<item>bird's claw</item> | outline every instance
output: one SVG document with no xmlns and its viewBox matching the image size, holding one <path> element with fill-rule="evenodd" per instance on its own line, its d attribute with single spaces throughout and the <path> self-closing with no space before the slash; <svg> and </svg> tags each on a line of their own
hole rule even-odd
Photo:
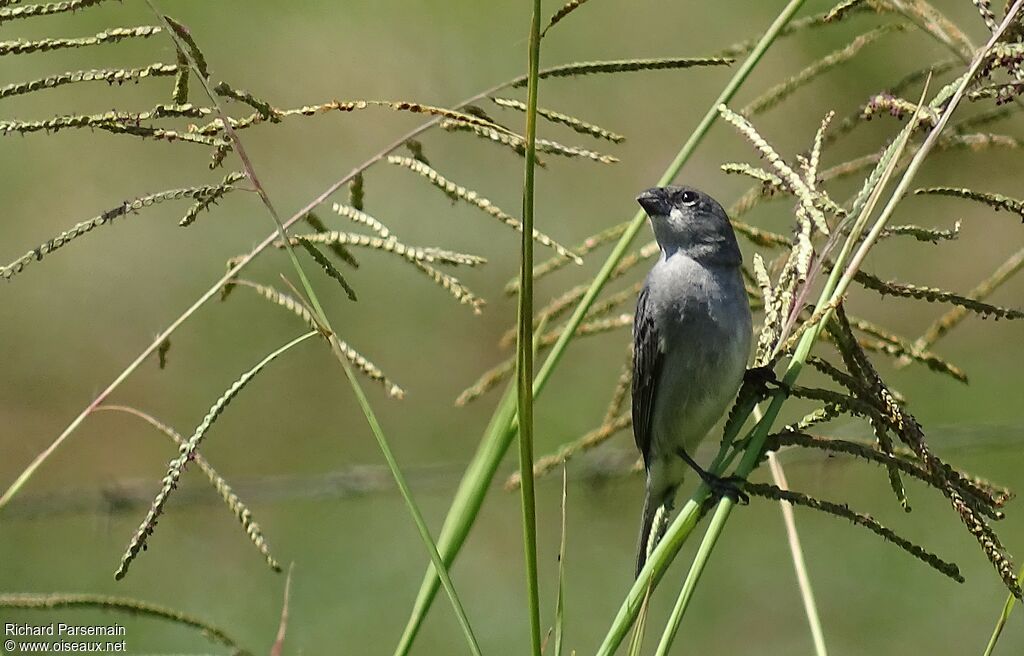
<svg viewBox="0 0 1024 656">
<path fill-rule="evenodd" d="M 747 369 L 744 374 L 744 383 L 757 390 L 762 397 L 767 397 L 774 389 L 789 394 L 790 388 L 788 384 L 778 378 L 773 368 L 769 365 L 764 365 Z"/>
<path fill-rule="evenodd" d="M 714 498 L 728 497 L 741 505 L 748 505 L 750 500 L 748 495 L 742 490 L 747 481 L 744 478 L 737 476 L 722 477 L 707 473 L 704 481 L 711 490 Z"/>
</svg>

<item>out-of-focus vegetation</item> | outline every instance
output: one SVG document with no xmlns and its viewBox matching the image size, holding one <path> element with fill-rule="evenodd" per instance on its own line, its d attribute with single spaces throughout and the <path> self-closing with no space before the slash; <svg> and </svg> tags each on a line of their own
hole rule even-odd
<svg viewBox="0 0 1024 656">
<path fill-rule="evenodd" d="M 428 560 L 345 380 L 321 348 L 307 343 L 276 362 L 232 402 L 202 451 L 254 510 L 279 562 L 295 562 L 286 653 L 389 653 L 397 640 Z M 187 611 L 223 628 L 249 648 L 262 652 L 276 634 L 285 577 L 269 571 L 196 471 L 189 471 L 145 554 L 122 582 L 111 576 L 126 542 L 156 491 L 173 448 L 167 439 L 133 417 L 103 412 L 90 417 L 0 515 L 0 591 L 79 591 L 137 597 Z M 119 220 L 32 267 L 0 291 L 0 479 L 5 487 L 138 352 L 224 271 L 224 263 L 270 232 L 256 195 L 234 193 L 185 231 L 176 225 L 184 206 L 162 206 Z M 506 355 L 496 344 L 515 319 L 515 305 L 501 290 L 517 266 L 517 235 L 468 205 L 455 203 L 399 167 L 379 165 L 365 176 L 365 208 L 409 241 L 484 255 L 489 263 L 457 275 L 488 303 L 479 317 L 415 271 L 380 253 L 360 252 L 361 268 L 345 275 L 360 297 L 354 305 L 326 278 L 316 283 L 336 329 L 407 390 L 401 402 L 371 388 L 371 400 L 435 532 L 499 394 L 453 408 L 458 393 Z M 162 7 L 191 28 L 215 75 L 282 107 L 365 98 L 415 100 L 443 107 L 524 71 L 527 3 L 422 2 L 208 3 L 181 1 Z M 798 510 L 797 519 L 832 653 L 980 653 L 1005 594 L 998 578 L 938 496 L 908 483 L 913 513 L 904 515 L 889 490 L 884 470 L 802 455 L 785 461 L 793 488 L 848 501 L 961 565 L 967 584 L 953 584 L 897 550 L 841 522 Z M 593 146 L 622 160 L 611 166 L 548 155 L 537 179 L 537 228 L 565 245 L 633 216 L 635 193 L 651 185 L 732 72 L 722 67 L 544 81 L 539 102 L 627 135 L 624 144 Z M 220 182 L 223 172 L 208 173 L 209 151 L 88 130 L 0 138 L 3 263 L 101 210 L 154 190 Z M 1024 362 L 1021 324 L 970 319 L 935 348 L 970 374 L 969 386 L 914 366 L 882 372 L 909 399 L 938 453 L 969 471 L 1017 488 L 1024 484 L 1019 382 Z M 683 628 L 687 650 L 789 655 L 811 649 L 777 506 L 756 500 L 727 530 Z M 634 451 L 625 433 L 569 466 L 566 578 L 566 646 L 585 654 L 596 647 L 630 583 L 641 482 L 625 473 Z M 236 376 L 297 333 L 294 318 L 236 291 L 228 303 L 206 305 L 172 339 L 165 370 L 148 361 L 111 399 L 143 408 L 187 435 Z M 708 56 L 763 29 L 776 13 L 775 3 L 729 1 L 713 3 L 589 3 L 545 39 L 542 64 L 630 57 Z M 276 205 L 287 215 L 422 118 L 381 110 L 308 117 L 243 133 L 248 152 Z M 522 653 L 528 648 L 518 498 L 495 488 L 452 574 L 485 653 Z M 959 241 L 939 247 L 885 243 L 870 255 L 870 270 L 965 292 L 1024 242 L 1019 220 L 972 203 L 915 196 L 900 206 L 901 221 L 941 229 L 963 220 Z M 826 110 L 847 114 L 921 64 L 945 57 L 944 46 L 910 28 L 880 37 L 851 60 L 756 118 L 758 129 L 786 153 L 805 149 Z M 574 343 L 536 408 L 536 452 L 544 455 L 597 424 L 622 364 L 623 331 Z M 463 134 L 434 131 L 420 138 L 432 166 L 509 210 L 519 209 L 522 162 L 514 153 Z M 97 82 L 0 100 L 2 118 L 28 120 L 68 113 L 98 113 L 168 101 L 171 77 L 113 89 Z M 175 60 L 172 43 L 159 35 L 148 42 L 0 59 L 3 84 L 71 70 Z M 737 107 L 875 25 L 868 15 L 778 42 L 741 93 Z M 961 149 L 934 154 L 918 183 L 978 187 L 1019 197 L 1020 151 L 995 149 L 978 156 Z M 105 3 L 89 11 L 4 25 L 3 39 L 92 35 L 112 25 L 142 25 L 155 20 L 144 3 Z M 748 183 L 718 170 L 721 162 L 750 160 L 748 146 L 720 124 L 679 177 L 731 203 Z M 561 487 L 555 477 L 537 482 L 542 620 L 554 614 Z M 149 618 L 127 618 L 129 647 L 140 652 L 208 649 L 204 639 Z M 415 653 L 453 653 L 465 649 L 450 607 L 439 598 L 417 643 Z M 918 335 L 945 308 L 872 299 L 873 319 L 905 334 Z M 882 116 L 825 150 L 825 167 L 866 152 L 898 130 L 895 120 Z M 110 618 L 95 611 L 3 611 L 2 622 L 78 621 Z M 595 253 L 583 267 L 537 281 L 542 300 L 591 275 L 604 257 Z M 980 43 L 988 33 L 970 2 L 935 3 Z M 786 233 L 792 215 L 786 202 L 764 205 L 744 218 L 758 226 Z M 1024 554 L 1024 525 L 1012 503 L 999 532 L 1010 551 Z M 246 275 L 275 282 L 290 266 L 281 253 L 267 253 Z M 1024 632 L 1011 620 L 999 650 L 1010 654 L 1024 647 Z M 998 291 L 991 301 L 1019 307 L 1023 283 L 1017 279 Z M 521 113 L 483 106 L 498 121 L 521 131 Z M 543 125 L 541 136 L 577 144 L 571 130 Z M 656 598 L 649 623 L 661 625 L 671 594 Z M 859 424 L 839 425 L 834 435 L 871 437 Z M 991 130 L 1019 136 L 1019 118 Z M 739 614 L 750 631 L 722 632 Z M 677 566 L 665 580 L 673 590 L 686 571 Z M 825 10 L 828 3 L 810 2 L 804 13 Z"/>
</svg>

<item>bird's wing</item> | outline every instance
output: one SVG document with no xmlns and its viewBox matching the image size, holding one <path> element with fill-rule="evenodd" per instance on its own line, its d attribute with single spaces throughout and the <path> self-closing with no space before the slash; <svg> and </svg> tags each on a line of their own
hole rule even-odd
<svg viewBox="0 0 1024 656">
<path fill-rule="evenodd" d="M 649 297 L 649 288 L 645 285 L 639 295 L 635 317 L 633 334 L 634 344 L 632 390 L 632 416 L 635 441 L 647 465 L 649 456 L 651 440 L 651 432 L 655 395 L 664 359 Z"/>
</svg>

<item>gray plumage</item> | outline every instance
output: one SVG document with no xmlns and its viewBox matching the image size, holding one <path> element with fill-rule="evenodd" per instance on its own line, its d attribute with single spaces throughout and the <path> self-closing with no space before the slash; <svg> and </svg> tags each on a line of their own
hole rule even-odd
<svg viewBox="0 0 1024 656">
<path fill-rule="evenodd" d="M 661 251 L 639 295 L 634 324 L 634 363 L 632 394 L 633 435 L 644 460 L 647 478 L 636 572 L 641 571 L 649 552 L 648 541 L 656 518 L 665 519 L 689 465 L 702 472 L 689 455 L 728 408 L 742 381 L 751 345 L 751 315 L 740 269 L 742 257 L 731 225 L 722 207 L 711 197 L 691 187 L 675 186 L 645 190 L 637 199 L 649 217 Z"/>
</svg>

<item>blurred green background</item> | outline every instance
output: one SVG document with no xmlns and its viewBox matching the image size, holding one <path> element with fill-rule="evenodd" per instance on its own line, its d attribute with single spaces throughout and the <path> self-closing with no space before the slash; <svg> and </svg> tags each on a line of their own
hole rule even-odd
<svg viewBox="0 0 1024 656">
<path fill-rule="evenodd" d="M 273 364 L 232 404 L 211 433 L 202 451 L 250 503 L 279 561 L 296 563 L 286 654 L 391 654 L 408 614 L 428 558 L 341 372 L 321 345 L 308 342 Z M 285 577 L 269 571 L 200 474 L 191 470 L 145 553 L 120 583 L 111 574 L 146 507 L 122 503 L 127 490 L 155 494 L 173 448 L 166 439 L 131 417 L 104 412 L 88 419 L 0 516 L 0 592 L 90 592 L 131 596 L 179 608 L 221 626 L 256 653 L 267 652 L 277 628 Z M 188 205 L 169 203 L 102 228 L 29 268 L 3 289 L 0 313 L 0 483 L 5 487 L 148 342 L 223 273 L 225 259 L 249 249 L 272 227 L 255 195 L 234 193 L 187 231 L 175 225 Z M 496 392 L 461 410 L 452 406 L 456 394 L 504 356 L 495 344 L 516 313 L 501 287 L 517 270 L 518 236 L 473 208 L 454 204 L 409 172 L 380 165 L 366 175 L 366 207 L 409 243 L 467 250 L 490 258 L 485 267 L 456 274 L 490 303 L 479 318 L 402 262 L 366 251 L 350 279 L 361 296 L 355 305 L 319 274 L 315 279 L 336 329 L 409 392 L 397 402 L 368 384 L 372 403 L 435 533 L 495 403 Z M 525 70 L 528 3 L 470 1 L 190 2 L 161 3 L 192 30 L 218 77 L 284 108 L 335 99 L 405 99 L 446 106 Z M 981 653 L 1006 594 L 997 576 L 943 498 L 910 482 L 911 515 L 901 513 L 881 469 L 840 459 L 786 453 L 791 486 L 863 510 L 960 565 L 968 583 L 957 586 L 891 545 L 840 520 L 796 511 L 830 651 L 834 654 Z M 726 67 L 545 81 L 539 102 L 628 135 L 623 146 L 589 142 L 565 129 L 543 124 L 541 135 L 610 152 L 623 160 L 614 166 L 550 157 L 538 180 L 538 227 L 566 245 L 633 215 L 635 194 L 654 182 L 731 74 Z M 6 263 L 76 222 L 143 193 L 221 180 L 207 169 L 208 149 L 70 129 L 55 135 L 5 136 L 0 143 L 0 259 Z M 1023 485 L 1022 325 L 970 319 L 937 347 L 972 376 L 969 387 L 915 367 L 881 370 L 908 398 L 938 452 L 967 470 L 1018 488 Z M 678 653 L 787 654 L 812 652 L 778 507 L 755 499 L 727 528 L 682 627 Z M 166 371 L 148 361 L 110 400 L 142 408 L 187 434 L 235 377 L 302 329 L 294 319 L 241 289 L 226 304 L 210 303 L 174 335 Z M 640 477 L 593 478 L 604 462 L 628 460 L 633 440 L 625 433 L 569 466 L 566 644 L 583 655 L 595 650 L 631 581 L 641 490 Z M 591 2 L 551 32 L 542 49 L 544 65 L 589 59 L 709 55 L 768 26 L 782 1 Z M 288 215 L 421 118 L 373 109 L 262 125 L 241 135 L 280 212 Z M 524 654 L 528 638 L 518 496 L 495 487 L 452 573 L 485 653 Z M 866 267 L 886 277 L 966 291 L 1024 243 L 1024 229 L 1015 217 L 962 201 L 910 198 L 896 220 L 944 228 L 963 218 L 963 237 L 942 247 L 893 240 L 875 251 Z M 788 157 L 807 148 L 823 113 L 834 108 L 842 117 L 903 74 L 949 55 L 927 36 L 914 31 L 885 38 L 754 123 Z M 536 408 L 538 456 L 598 425 L 622 360 L 627 331 L 574 343 Z M 421 140 L 437 170 L 518 215 L 522 162 L 507 150 L 464 135 L 432 131 Z M 169 99 L 171 77 L 127 86 L 75 85 L 3 101 L 2 118 L 41 119 L 61 114 L 146 109 Z M 0 58 L 2 84 L 69 70 L 175 60 L 170 40 L 163 35 L 113 46 Z M 892 18 L 863 16 L 780 42 L 756 71 L 736 106 L 878 23 Z M 937 153 L 919 180 L 1021 195 L 1018 152 Z M 2 39 L 90 35 L 112 25 L 153 24 L 144 2 L 131 2 L 3 25 Z M 730 204 L 748 185 L 717 170 L 724 161 L 756 161 L 752 150 L 729 126 L 717 125 L 680 177 Z M 543 622 L 554 617 L 560 486 L 557 473 L 537 486 Z M 132 653 L 216 651 L 205 639 L 173 625 L 129 617 L 127 640 Z M 857 294 L 854 311 L 909 335 L 919 334 L 944 307 Z M 415 654 L 464 653 L 464 641 L 442 593 L 423 628 Z M 897 129 L 883 117 L 825 152 L 825 167 L 875 149 Z M 600 251 L 581 267 L 538 282 L 541 300 L 588 278 L 605 257 Z M 99 612 L 1 612 L 0 622 L 113 621 Z M 685 569 L 678 563 L 655 599 L 649 626 L 659 633 Z M 980 43 L 988 34 L 970 2 L 937 2 Z M 1015 504 L 998 528 L 1010 551 L 1024 555 L 1024 522 Z M 246 275 L 273 284 L 291 267 L 279 253 L 266 253 Z M 746 219 L 785 231 L 786 202 L 764 205 Z M 1020 614 L 1010 619 L 999 653 L 1022 653 L 1024 630 Z M 1024 283 L 1017 279 L 998 291 L 993 302 L 1019 306 Z M 841 420 L 829 433 L 867 437 L 862 425 Z M 523 116 L 487 107 L 499 119 L 518 127 Z M 1020 135 L 1018 119 L 1000 123 L 992 131 Z M 840 199 L 855 187 L 852 181 L 834 186 Z M 808 2 L 804 13 L 824 10 L 830 3 Z"/>
</svg>

